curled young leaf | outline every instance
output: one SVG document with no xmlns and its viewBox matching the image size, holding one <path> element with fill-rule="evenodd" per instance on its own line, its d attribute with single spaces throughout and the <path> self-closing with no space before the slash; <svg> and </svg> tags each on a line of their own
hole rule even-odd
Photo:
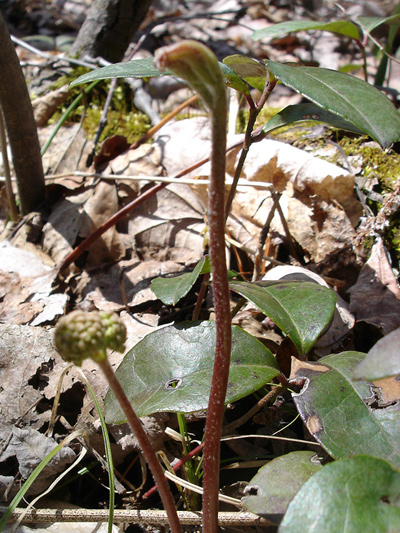
<svg viewBox="0 0 400 533">
<path fill-rule="evenodd" d="M 178 76 L 186 80 L 195 91 L 198 92 L 209 108 L 213 112 L 217 112 L 222 103 L 221 98 L 221 92 L 225 97 L 225 85 L 222 73 L 219 65 L 213 52 L 207 47 L 197 41 L 187 40 L 179 43 L 164 47 L 156 51 L 154 65 L 161 72 L 168 69 Z"/>
</svg>

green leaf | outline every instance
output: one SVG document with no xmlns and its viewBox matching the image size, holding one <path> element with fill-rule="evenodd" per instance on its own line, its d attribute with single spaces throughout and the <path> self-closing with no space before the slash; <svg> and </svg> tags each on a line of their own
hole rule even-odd
<svg viewBox="0 0 400 533">
<path fill-rule="evenodd" d="M 356 25 L 348 21 L 336 21 L 324 23 L 304 20 L 305 21 L 291 21 L 279 23 L 260 30 L 255 31 L 252 36 L 253 40 L 260 40 L 266 38 L 271 40 L 277 37 L 280 37 L 288 33 L 301 31 L 316 30 L 321 30 L 344 35 L 356 40 L 360 39 L 359 31 Z"/>
<path fill-rule="evenodd" d="M 388 463 L 377 458 L 364 455 L 344 459 L 327 465 L 306 482 L 289 505 L 287 512 L 279 528 L 280 533 L 314 532 L 335 533 L 384 533 L 400 531 L 400 510 L 398 506 L 400 498 L 400 473 L 392 468 Z"/>
<path fill-rule="evenodd" d="M 186 273 L 170 278 L 157 278 L 152 281 L 150 287 L 158 298 L 167 305 L 174 305 L 190 291 L 200 275 L 208 273 L 211 273 L 211 263 L 208 255 L 201 259 L 192 272 Z M 228 278 L 231 279 L 236 278 L 243 279 L 241 275 L 235 271 L 231 270 L 228 270 Z"/>
<path fill-rule="evenodd" d="M 334 459 L 365 453 L 387 460 L 396 468 L 400 468 L 400 449 L 398 444 L 400 439 L 400 401 L 390 403 L 386 406 L 380 388 L 371 389 L 371 383 L 364 381 L 352 381 L 354 367 L 364 359 L 365 354 L 358 352 L 345 352 L 324 357 L 317 363 L 305 363 L 294 359 L 291 378 L 306 382 L 299 394 L 293 394 L 293 400 L 307 428 Z"/>
<path fill-rule="evenodd" d="M 328 111 L 323 109 L 315 104 L 311 103 L 301 103 L 303 104 L 290 105 L 275 115 L 264 125 L 263 130 L 266 134 L 278 128 L 292 123 L 313 120 L 311 121 L 323 122 L 335 128 L 347 131 L 351 131 L 357 133 L 362 133 L 362 131 L 349 122 L 348 122 Z"/>
<path fill-rule="evenodd" d="M 246 487 L 246 492 L 251 495 L 242 498 L 241 503 L 247 510 L 265 518 L 277 524 L 280 522 L 289 504 L 305 482 L 313 475 L 321 470 L 322 466 L 315 452 L 311 451 L 297 451 L 276 458 L 268 463 L 259 470 Z"/>
<path fill-rule="evenodd" d="M 83 75 L 78 78 L 71 83 L 72 86 L 92 81 L 113 78 L 139 78 L 156 77 L 168 75 L 172 75 L 172 73 L 168 70 L 161 72 L 153 65 L 154 57 L 148 57 L 150 58 L 139 59 L 126 62 L 121 62 L 98 69 Z"/>
<path fill-rule="evenodd" d="M 364 65 L 360 64 L 349 63 L 340 67 L 339 66 L 339 71 L 345 73 L 349 73 L 361 70 L 362 68 L 363 70 L 363 66 Z"/>
<path fill-rule="evenodd" d="M 250 94 L 249 88 L 246 82 L 240 78 L 232 68 L 225 64 L 221 62 L 219 62 L 220 67 L 223 75 L 225 79 L 226 84 L 230 87 L 247 96 L 251 95 Z"/>
<path fill-rule="evenodd" d="M 112 78 L 146 78 L 173 75 L 171 71 L 167 69 L 161 73 L 153 64 L 154 57 L 147 58 L 118 63 L 101 68 L 88 73 L 81 76 L 72 82 L 70 86 L 74 86 L 96 80 L 100 80 Z M 227 85 L 240 92 L 246 95 L 250 94 L 247 84 L 236 74 L 234 70 L 220 62 L 219 64 Z"/>
<path fill-rule="evenodd" d="M 268 282 L 267 286 L 262 282 L 254 283 L 235 281 L 229 283 L 231 289 L 237 292 L 250 301 L 275 322 L 291 339 L 302 356 L 309 352 L 313 345 L 329 323 L 335 310 L 336 296 L 333 291 L 316 283 L 299 281 L 277 282 Z"/>
<path fill-rule="evenodd" d="M 371 33 L 376 28 L 383 24 L 387 24 L 395 26 L 400 26 L 400 14 L 395 14 L 385 18 L 379 17 L 362 17 L 364 16 L 357 17 L 357 21 L 360 25 L 362 29 L 366 31 L 367 33 Z"/>
<path fill-rule="evenodd" d="M 387 147 L 400 139 L 400 114 L 388 98 L 377 89 L 364 81 L 350 75 L 323 68 L 294 66 L 268 61 L 268 67 L 272 74 L 283 83 L 306 97 L 314 103 L 353 124 L 362 131 L 368 134 L 383 147 Z"/>
<path fill-rule="evenodd" d="M 151 281 L 150 287 L 157 297 L 159 299 L 166 305 L 174 305 L 185 296 L 188 294 L 200 275 L 210 271 L 210 261 L 208 256 L 206 256 L 201 259 L 192 272 L 182 274 L 172 278 L 157 278 Z"/>
<path fill-rule="evenodd" d="M 400 327 L 379 340 L 368 353 L 364 360 L 359 363 L 356 367 L 353 375 L 354 379 L 366 379 L 371 381 L 400 374 Z"/>
<path fill-rule="evenodd" d="M 250 85 L 258 90 L 262 93 L 264 89 L 267 73 L 267 69 L 264 63 L 248 57 L 237 54 L 231 56 L 227 56 L 223 61 L 223 63 L 232 69 L 236 74 Z"/>
<path fill-rule="evenodd" d="M 138 416 L 143 416 L 163 411 L 186 413 L 207 409 L 215 351 L 215 322 L 189 322 L 167 326 L 148 335 L 126 354 L 116 373 L 128 397 Z M 279 374 L 275 359 L 269 350 L 259 341 L 238 327 L 232 326 L 232 343 L 231 362 L 226 399 L 226 403 L 235 401 L 258 389 Z M 105 418 L 108 423 L 121 424 L 125 419 L 112 392 L 108 391 L 105 400 Z"/>
</svg>

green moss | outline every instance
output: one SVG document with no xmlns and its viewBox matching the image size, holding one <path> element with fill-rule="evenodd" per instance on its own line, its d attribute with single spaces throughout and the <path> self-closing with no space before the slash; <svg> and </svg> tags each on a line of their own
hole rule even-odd
<svg viewBox="0 0 400 533">
<path fill-rule="evenodd" d="M 264 106 L 258 116 L 256 121 L 255 128 L 261 127 L 262 126 L 267 122 L 274 116 L 282 110 L 282 108 L 279 108 Z"/>
<path fill-rule="evenodd" d="M 291 144 L 299 148 L 308 147 L 312 147 L 316 149 L 321 148 L 324 144 L 326 138 L 330 136 L 331 130 L 328 128 L 320 134 L 315 135 L 316 127 L 318 124 L 314 121 L 303 121 L 296 123 L 288 124 L 269 133 L 268 136 L 289 144 Z M 258 116 L 254 128 L 255 129 L 262 127 L 274 116 L 282 110 L 282 108 L 264 107 Z M 241 110 L 238 115 L 237 130 L 240 133 L 244 133 L 246 129 L 247 123 L 249 116 L 249 109 Z"/>
<path fill-rule="evenodd" d="M 258 116 L 255 124 L 254 129 L 256 129 L 262 126 L 271 118 L 279 112 L 281 108 L 264 107 L 261 111 Z M 245 109 L 240 109 L 238 113 L 237 122 L 237 133 L 244 133 L 246 129 L 249 116 L 249 110 L 247 106 Z"/>
<path fill-rule="evenodd" d="M 110 110 L 107 115 L 107 123 L 100 137 L 100 142 L 109 137 L 116 135 L 124 135 L 127 139 L 128 143 L 132 143 L 138 140 L 147 132 L 150 127 L 150 123 L 148 118 L 145 114 L 135 111 L 126 113 L 116 110 Z M 102 111 L 100 108 L 88 108 L 83 126 L 89 138 L 93 138 L 97 130 Z"/>
<path fill-rule="evenodd" d="M 377 144 L 370 141 L 366 137 L 352 138 L 345 137 L 339 143 L 348 157 L 352 156 L 358 158 L 357 165 L 361 166 L 361 171 L 360 175 L 368 178 L 377 180 L 377 184 L 374 188 L 374 191 L 380 193 L 383 197 L 389 198 L 397 188 L 400 177 L 400 155 L 390 150 L 382 150 Z M 397 211 L 387 217 L 388 226 L 385 228 L 384 235 L 385 244 L 392 256 L 394 262 L 400 262 L 400 213 Z M 382 207 L 382 203 L 369 200 L 369 205 L 376 216 Z M 371 191 L 364 191 L 367 193 Z"/>
<path fill-rule="evenodd" d="M 382 150 L 377 144 L 367 141 L 366 137 L 353 138 L 345 137 L 340 141 L 340 145 L 347 156 L 354 156 L 359 157 L 362 168 L 361 175 L 368 177 L 376 177 L 379 181 L 382 188 L 382 192 L 392 191 L 400 176 L 400 155 L 392 151 L 388 151 Z"/>
<path fill-rule="evenodd" d="M 133 104 L 133 93 L 129 86 L 120 80 L 114 92 L 110 108 L 107 115 L 107 124 L 100 137 L 100 141 L 113 135 L 124 135 L 130 144 L 135 142 L 149 130 L 150 124 L 148 117 L 136 109 Z M 101 80 L 87 95 L 85 93 L 84 104 L 78 106 L 70 115 L 67 123 L 80 122 L 82 115 L 84 115 L 83 127 L 89 137 L 93 138 L 97 130 L 100 119 L 110 87 L 111 80 Z M 51 123 L 56 123 L 69 106 L 82 91 L 82 86 L 71 88 L 68 98 L 52 117 Z M 54 89 L 70 84 L 75 79 L 90 70 L 83 67 L 76 67 L 67 75 L 60 77 L 53 86 Z"/>
<path fill-rule="evenodd" d="M 387 230 L 387 234 L 386 239 L 388 243 L 390 243 L 393 251 L 393 255 L 395 256 L 400 266 L 400 213 L 398 212 L 393 214 L 390 218 L 389 222 L 389 226 Z"/>
<path fill-rule="evenodd" d="M 394 228 L 392 234 L 392 243 L 394 247 L 398 257 L 400 258 L 400 228 Z"/>
</svg>

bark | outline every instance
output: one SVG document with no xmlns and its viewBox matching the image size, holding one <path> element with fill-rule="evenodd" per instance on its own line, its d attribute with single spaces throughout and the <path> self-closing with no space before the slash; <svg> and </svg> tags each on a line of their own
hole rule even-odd
<svg viewBox="0 0 400 533">
<path fill-rule="evenodd" d="M 43 202 L 45 195 L 45 186 L 40 147 L 31 102 L 23 73 L 6 25 L 0 12 L 0 70 L 1 74 L 0 83 L 0 106 L 2 110 L 12 155 L 14 170 L 16 175 L 18 191 L 20 202 L 21 213 L 25 214 L 36 209 L 39 204 Z"/>
<path fill-rule="evenodd" d="M 69 55 L 82 57 L 89 56 L 94 58 L 99 56 L 113 63 L 121 61 L 128 46 L 133 36 L 138 29 L 145 17 L 152 0 L 95 0 L 88 12 L 87 16 L 75 41 L 69 51 Z"/>
</svg>

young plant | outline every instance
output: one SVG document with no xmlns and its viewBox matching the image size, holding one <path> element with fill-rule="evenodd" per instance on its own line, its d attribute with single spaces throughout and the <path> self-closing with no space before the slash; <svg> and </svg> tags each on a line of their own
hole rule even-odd
<svg viewBox="0 0 400 533">
<path fill-rule="evenodd" d="M 203 532 L 208 533 L 216 532 L 218 528 L 218 504 L 220 449 L 220 442 L 225 399 L 228 382 L 231 348 L 230 303 L 225 251 L 225 164 L 227 109 L 226 90 L 224 80 L 217 61 L 213 53 L 203 45 L 194 41 L 188 41 L 161 49 L 156 53 L 155 66 L 161 71 L 168 69 L 189 83 L 192 88 L 200 94 L 210 113 L 212 143 L 210 180 L 209 187 L 209 235 L 215 315 L 215 327 L 216 333 L 214 362 L 205 433 L 203 495 Z"/>
<path fill-rule="evenodd" d="M 128 400 L 125 393 L 110 364 L 107 357 L 107 349 L 123 351 L 126 338 L 126 328 L 117 315 L 105 312 L 92 312 L 74 311 L 58 320 L 55 332 L 55 342 L 57 349 L 65 360 L 81 366 L 83 360 L 90 357 L 99 365 L 116 397 L 137 439 L 154 477 L 170 523 L 171 531 L 177 533 L 182 531 L 171 491 L 155 452 L 140 421 Z"/>
<path fill-rule="evenodd" d="M 399 372 L 398 344 L 400 330 L 395 331 L 377 343 L 368 355 L 356 351 L 327 355 L 314 364 L 303 360 L 329 320 L 335 306 L 335 297 L 332 291 L 316 284 L 304 282 L 259 282 L 253 283 L 231 280 L 230 288 L 251 302 L 274 321 L 291 339 L 299 354 L 298 358 L 292 357 L 292 368 L 290 384 L 294 403 L 308 430 L 335 462 L 324 466 L 312 451 L 293 452 L 268 462 L 248 484 L 249 495 L 241 500 L 247 510 L 281 524 L 280 531 L 319 530 L 332 532 L 347 531 L 346 524 L 354 524 L 352 531 L 367 530 L 382 531 L 397 530 L 400 524 L 400 456 L 397 442 L 400 429 L 399 416 L 399 391 L 392 388 L 397 378 L 391 376 Z M 185 275 L 168 280 L 153 280 L 152 289 L 164 302 L 172 296 L 176 298 L 190 290 L 196 280 Z M 137 346 L 121 370 L 124 374 L 128 365 L 140 367 L 141 351 Z M 229 383 L 246 378 L 235 373 L 236 353 L 232 354 Z M 141 341 L 148 346 L 153 335 L 162 336 L 163 329 Z M 137 399 L 130 397 L 134 404 L 144 397 L 143 390 L 136 391 Z M 244 346 L 242 339 L 235 338 L 234 346 L 240 350 Z M 159 337 L 153 346 L 161 344 Z M 321 500 L 319 494 L 329 495 Z M 164 402 L 158 397 L 159 407 Z M 184 396 L 179 401 L 184 405 Z"/>
</svg>

